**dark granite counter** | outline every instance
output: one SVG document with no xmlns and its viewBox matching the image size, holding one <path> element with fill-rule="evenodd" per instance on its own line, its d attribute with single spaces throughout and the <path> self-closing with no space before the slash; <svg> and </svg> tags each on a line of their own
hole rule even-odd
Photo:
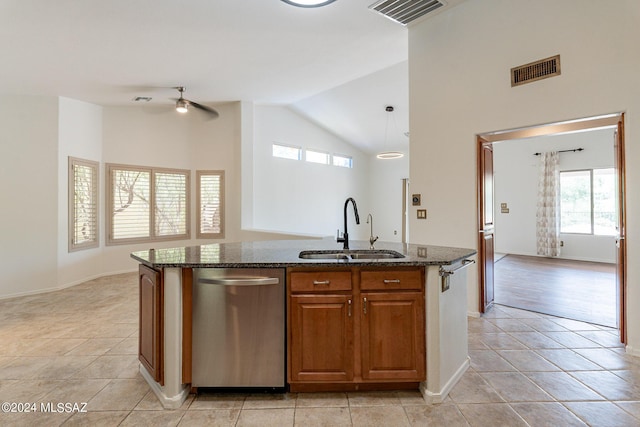
<svg viewBox="0 0 640 427">
<path fill-rule="evenodd" d="M 143 264 L 153 268 L 187 268 L 208 267 L 231 268 L 251 268 L 274 267 L 350 265 L 398 265 L 407 266 L 450 265 L 476 254 L 473 249 L 381 242 L 375 243 L 375 250 L 392 250 L 403 254 L 405 258 L 379 259 L 302 259 L 298 256 L 301 251 L 314 250 L 340 250 L 343 246 L 332 239 L 328 238 L 317 240 L 278 240 L 231 243 L 216 243 L 204 245 L 163 249 L 151 249 L 132 253 L 131 257 Z M 350 241 L 350 250 L 369 249 L 369 243 L 365 241 Z"/>
</svg>

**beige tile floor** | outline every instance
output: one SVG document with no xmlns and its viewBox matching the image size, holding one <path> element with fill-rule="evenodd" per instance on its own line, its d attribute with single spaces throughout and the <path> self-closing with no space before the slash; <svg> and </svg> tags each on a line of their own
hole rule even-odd
<svg viewBox="0 0 640 427">
<path fill-rule="evenodd" d="M 482 318 L 469 318 L 469 342 L 471 366 L 443 404 L 427 406 L 418 392 L 336 393 L 265 395 L 211 395 L 191 396 L 179 410 L 164 410 L 140 375 L 137 360 L 137 335 L 138 307 L 136 274 L 123 274 L 95 280 L 61 291 L 0 301 L 0 402 L 35 403 L 39 411 L 28 413 L 0 413 L 0 426 L 118 426 L 214 426 L 411 426 L 640 426 L 640 360 L 626 355 L 612 330 L 590 324 L 498 306 Z M 87 403 L 86 413 L 40 413 L 40 404 L 45 403 Z"/>
</svg>

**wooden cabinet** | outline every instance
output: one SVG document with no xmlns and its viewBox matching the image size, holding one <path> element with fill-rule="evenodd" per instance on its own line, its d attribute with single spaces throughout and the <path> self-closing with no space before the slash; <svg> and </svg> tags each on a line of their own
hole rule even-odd
<svg viewBox="0 0 640 427">
<path fill-rule="evenodd" d="M 290 298 L 291 304 L 291 381 L 351 381 L 353 377 L 353 342 L 352 295 L 295 295 Z"/>
<path fill-rule="evenodd" d="M 363 380 L 406 380 L 419 381 L 425 379 L 425 340 L 424 297 L 422 293 L 412 292 L 397 292 L 367 293 L 361 294 L 363 309 L 362 309 L 360 326 L 361 334 L 362 374 Z"/>
<path fill-rule="evenodd" d="M 414 383 L 424 380 L 426 371 L 425 346 L 424 267 L 401 268 L 345 267 L 341 269 L 291 269 L 288 273 L 288 378 L 292 391 L 337 390 L 359 389 L 367 384 Z"/>
<path fill-rule="evenodd" d="M 139 360 L 155 381 L 163 385 L 164 381 L 163 374 L 163 317 L 164 301 L 162 277 L 162 273 L 143 265 L 139 265 L 139 303 L 140 307 L 139 328 L 139 352 L 138 356 Z"/>
</svg>

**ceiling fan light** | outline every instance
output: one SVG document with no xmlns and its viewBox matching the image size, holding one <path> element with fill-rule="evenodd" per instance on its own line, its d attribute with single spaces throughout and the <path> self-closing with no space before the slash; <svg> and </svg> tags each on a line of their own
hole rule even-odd
<svg viewBox="0 0 640 427">
<path fill-rule="evenodd" d="M 176 105 L 176 111 L 180 113 L 186 113 L 188 110 L 188 105 L 187 101 L 181 98 L 177 100 Z"/>
<path fill-rule="evenodd" d="M 293 6 L 309 8 L 320 7 L 327 5 L 335 1 L 336 0 L 281 0 L 284 2 Z"/>
<path fill-rule="evenodd" d="M 376 155 L 377 158 L 380 159 L 386 160 L 391 159 L 396 159 L 404 157 L 404 153 L 397 151 L 387 151 L 385 152 L 381 152 Z"/>
</svg>

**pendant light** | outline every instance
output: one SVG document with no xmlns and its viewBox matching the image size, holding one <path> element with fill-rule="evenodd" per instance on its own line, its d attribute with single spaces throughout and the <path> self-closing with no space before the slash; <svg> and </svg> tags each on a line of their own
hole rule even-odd
<svg viewBox="0 0 640 427">
<path fill-rule="evenodd" d="M 379 159 L 385 160 L 402 158 L 404 155 L 404 153 L 397 151 L 384 151 L 379 153 L 375 156 Z M 389 124 L 392 115 L 394 111 L 394 106 L 386 106 L 384 110 L 388 113 L 386 122 L 385 131 L 385 147 L 387 144 L 389 128 Z M 395 120 L 395 115 L 393 119 L 396 130 L 397 132 L 397 124 Z"/>
</svg>

